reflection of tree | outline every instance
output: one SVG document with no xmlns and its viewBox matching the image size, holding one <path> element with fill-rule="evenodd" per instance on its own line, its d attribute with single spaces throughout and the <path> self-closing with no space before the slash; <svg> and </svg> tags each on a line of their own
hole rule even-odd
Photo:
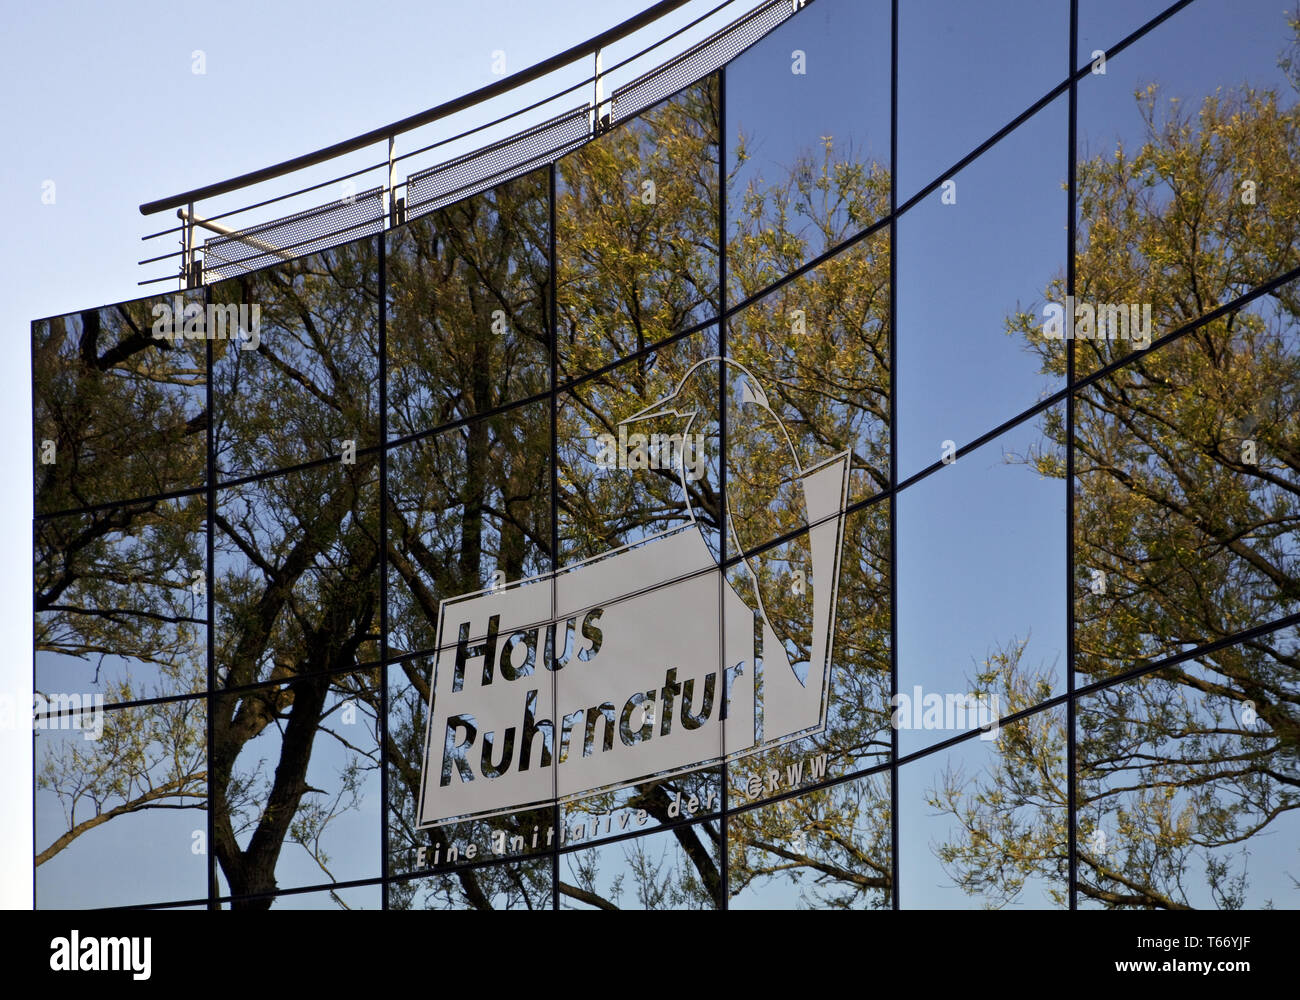
<svg viewBox="0 0 1300 1000">
<path fill-rule="evenodd" d="M 1029 880 L 1042 881 L 1045 892 L 1058 906 L 1066 903 L 1069 858 L 1064 831 L 1067 820 L 1066 741 L 1061 711 L 1048 711 L 1000 727 L 996 743 L 990 745 L 996 758 L 979 774 L 971 775 L 961 768 L 949 767 L 927 791 L 927 803 L 940 813 L 952 815 L 956 832 L 948 842 L 933 846 L 937 859 L 958 887 L 996 907 L 1016 901 Z M 996 695 L 1000 715 L 1011 715 L 1037 705 L 1052 695 L 1051 675 L 1035 673 L 1021 663 L 1028 642 L 1014 640 L 993 652 L 975 682 L 976 693 Z"/>
<path fill-rule="evenodd" d="M 560 160 L 556 166 L 557 199 L 556 210 L 557 296 L 562 373 L 574 376 L 644 348 L 716 314 L 718 271 L 718 98 L 716 78 L 710 77 Z"/>
<path fill-rule="evenodd" d="M 319 867 L 328 870 L 329 856 L 320 846 L 322 829 L 356 789 L 361 770 L 375 770 L 378 754 L 373 745 L 378 670 L 358 666 L 378 659 L 379 595 L 378 459 L 368 448 L 377 439 L 376 371 L 378 290 L 374 242 L 363 241 L 350 247 L 234 280 L 213 289 L 213 297 L 262 303 L 261 346 L 253 353 L 214 343 L 217 465 L 248 471 L 338 453 L 351 441 L 360 452 L 352 462 L 335 461 L 241 486 L 218 489 L 215 526 L 215 670 L 219 693 L 213 699 L 212 778 L 213 852 L 233 894 L 267 893 L 273 889 L 285 842 L 301 844 Z M 329 790 L 315 787 L 307 780 L 313 755 L 325 753 L 316 736 L 325 736 L 338 770 Z M 370 716 L 355 728 L 339 724 L 346 699 Z M 267 776 L 259 764 L 263 754 L 277 761 Z M 223 693 L 268 681 L 279 682 L 240 693 Z"/>
<path fill-rule="evenodd" d="M 213 514 L 216 692 L 211 699 L 212 759 L 205 761 L 203 720 L 183 702 L 117 715 L 113 739 L 76 757 L 48 758 L 44 778 L 65 802 L 93 802 L 38 861 L 124 811 L 202 805 L 213 813 L 217 866 L 234 893 L 273 893 L 284 847 L 299 845 L 330 880 L 344 845 L 330 839 L 331 824 L 373 787 L 383 680 L 378 668 L 380 541 L 389 564 L 389 639 L 395 652 L 417 654 L 433 643 L 440 600 L 546 570 L 551 563 L 550 418 L 546 405 L 488 413 L 545 388 L 549 365 L 546 176 L 539 173 L 419 219 L 387 240 L 391 432 L 407 435 L 450 420 L 455 428 L 390 449 L 386 540 L 380 537 L 376 370 L 378 287 L 374 242 L 364 241 L 218 285 L 213 298 L 262 306 L 261 346 L 254 352 L 214 343 L 215 461 L 223 478 L 320 459 L 314 466 L 217 490 Z M 694 87 L 559 163 L 556 247 L 561 376 L 578 374 L 688 328 L 717 309 L 718 98 L 713 83 Z M 193 586 L 205 555 L 203 500 L 135 504 L 40 526 L 37 648 L 85 656 L 104 650 L 141 664 L 115 699 L 149 697 L 146 668 L 174 670 L 195 691 L 207 676 L 203 628 L 206 592 Z M 728 351 L 758 375 L 808 464 L 850 449 L 858 496 L 881 489 L 888 464 L 888 244 L 870 239 L 749 309 L 728 329 Z M 585 381 L 558 404 L 560 545 L 565 560 L 596 554 L 685 518 L 677 475 L 603 476 L 591 461 L 591 438 L 669 391 L 700 353 L 704 333 Z M 807 873 L 810 901 L 880 905 L 889 895 L 887 800 L 846 786 L 807 800 L 733 816 L 730 836 L 744 840 L 744 885 Z M 750 186 L 732 236 L 733 281 L 744 295 L 885 213 L 889 185 L 879 171 L 836 160 L 829 149 L 798 161 L 778 186 Z M 887 522 L 882 504 L 854 518 L 845 547 L 831 728 L 818 747 L 845 767 L 882 752 L 888 675 Z M 417 847 L 489 842 L 491 829 L 521 833 L 551 821 L 550 810 L 428 831 L 414 830 L 431 660 L 416 655 L 388 667 L 389 870 L 410 871 Z M 599 877 L 562 870 L 560 894 L 583 905 L 715 905 L 721 896 L 720 824 L 708 822 L 595 851 L 616 851 L 628 873 L 617 897 Z M 123 462 L 136 450 L 156 460 L 149 485 L 123 472 L 113 499 L 202 485 L 202 459 L 192 443 L 207 429 L 200 361 L 172 378 L 199 382 L 188 409 L 141 398 L 131 382 L 87 374 L 83 406 L 64 420 L 70 430 L 88 427 L 97 407 L 126 424 L 149 410 L 173 447 L 133 439 L 117 446 Z M 395 906 L 549 906 L 551 860 L 512 857 L 507 864 L 412 879 L 391 887 Z M 641 809 L 665 825 L 675 796 L 717 787 L 717 768 L 565 806 L 574 817 L 611 808 Z M 789 471 L 760 461 L 758 431 L 732 421 L 729 458 L 749 469 L 755 489 L 780 488 Z M 767 539 L 799 526 L 779 504 L 743 507 L 752 537 Z M 715 437 L 712 473 L 693 485 L 704 526 L 721 529 Z M 36 358 L 52 396 L 81 361 L 49 352 Z M 129 359 L 160 348 L 127 330 L 110 349 Z M 806 596 L 788 594 L 770 613 L 791 623 L 806 619 Z M 799 213 L 823 222 L 807 233 L 786 231 L 789 198 L 806 200 Z M 807 841 L 797 853 L 785 842 L 795 814 Z M 101 610 L 92 616 L 59 608 L 74 596 Z M 45 510 L 102 500 L 73 493 Z M 337 461 L 346 440 L 358 447 L 354 464 Z M 794 332 L 786 314 L 802 309 L 805 329 Z M 93 467 L 115 459 L 101 448 Z"/>
<path fill-rule="evenodd" d="M 1077 713 L 1079 894 L 1081 905 L 1183 909 L 1192 906 L 1260 906 L 1259 890 L 1275 900 L 1273 885 L 1251 892 L 1251 838 L 1285 824 L 1286 814 L 1297 806 L 1294 741 L 1287 734 L 1259 724 L 1229 698 L 1210 693 L 1242 670 L 1267 666 L 1269 648 L 1252 641 L 1084 698 Z M 937 857 L 958 886 L 993 906 L 1016 902 L 1028 883 L 1037 885 L 1060 906 L 1065 902 L 1068 867 L 1065 712 L 1057 708 L 1002 727 L 991 762 L 976 774 L 948 771 L 928 794 L 931 806 L 955 819 L 956 832 L 937 848 Z M 1001 692 L 1007 714 L 1025 710 L 1047 698 L 1051 687 L 1044 678 L 1032 678 L 1021 662 L 1024 644 L 1014 644 L 996 653 L 980 680 L 984 690 Z"/>
<path fill-rule="evenodd" d="M 206 640 L 206 614 L 201 587 L 195 587 L 202 574 L 202 503 L 189 499 L 177 501 L 146 501 L 82 515 L 68 515 L 37 523 L 35 534 L 36 571 L 36 648 L 43 652 L 95 660 L 97 677 L 106 660 L 116 658 L 144 664 L 158 677 L 167 679 L 148 695 L 203 689 L 204 677 L 202 653 Z M 146 695 L 130 685 L 115 681 L 110 692 L 114 701 L 126 701 Z"/>
<path fill-rule="evenodd" d="M 761 295 L 728 324 L 727 354 L 754 373 L 790 434 L 804 468 L 848 450 L 851 460 L 850 500 L 866 498 L 888 486 L 891 365 L 889 354 L 889 245 L 886 233 L 867 238 L 768 295 L 764 288 L 889 213 L 889 177 L 878 164 L 862 164 L 848 146 L 827 139 L 822 149 L 793 155 L 787 174 L 774 178 L 750 177 L 743 191 L 734 190 L 746 164 L 745 139 L 739 138 L 730 204 L 739 205 L 729 242 L 730 296 L 744 300 Z M 863 779 L 770 806 L 746 810 L 729 818 L 729 883 L 732 896 L 774 885 L 788 897 L 795 886 L 806 906 L 888 907 L 892 896 L 889 799 Z M 880 503 L 849 516 L 845 527 L 826 732 L 737 762 L 730 772 L 743 787 L 745 775 L 775 769 L 781 774 L 824 752 L 830 775 L 854 770 L 887 760 L 890 626 L 888 509 Z M 803 501 L 788 458 L 763 446 L 770 422 L 734 417 L 736 386 L 728 386 L 728 508 L 734 524 L 732 538 L 745 546 L 761 545 L 802 526 Z M 810 594 L 788 584 L 791 568 L 810 566 L 805 541 L 799 537 L 746 560 L 763 594 L 765 614 L 787 641 L 792 661 L 805 660 L 811 639 Z"/>
<path fill-rule="evenodd" d="M 717 896 L 717 888 L 701 881 L 701 872 L 698 863 L 666 846 L 664 837 L 642 837 L 620 844 L 569 853 L 562 860 L 565 872 L 562 883 L 567 900 L 599 909 L 612 910 L 631 908 L 646 910 L 667 909 L 712 909 Z M 716 823 L 705 824 L 716 839 Z"/>
<path fill-rule="evenodd" d="M 556 248 L 559 365 L 562 377 L 581 375 L 675 335 L 716 314 L 718 295 L 718 99 L 716 79 L 710 78 L 581 148 L 557 163 Z M 694 362 L 713 353 L 703 332 L 589 379 L 559 399 L 559 531 L 562 559 L 571 560 L 602 554 L 640 536 L 684 524 L 689 516 L 675 470 L 663 467 L 638 476 L 607 476 L 594 461 L 598 436 L 618 434 L 617 423 L 670 392 Z M 717 403 L 703 399 L 696 431 L 707 435 L 714 472 L 688 484 L 691 504 L 704 524 L 714 529 L 720 524 L 717 467 Z M 682 427 L 656 426 L 630 429 L 681 433 Z"/>
<path fill-rule="evenodd" d="M 196 701 L 170 702 L 154 710 L 126 709 L 106 715 L 100 740 L 84 742 L 78 734 L 47 749 L 40 761 L 38 787 L 55 791 L 64 809 L 66 830 L 37 852 L 35 862 L 38 867 L 60 853 L 81 836 L 114 818 L 148 809 L 201 809 L 207 796 L 206 731 L 204 714 Z"/>
<path fill-rule="evenodd" d="M 1277 676 L 1279 667 L 1265 647 L 1250 643 L 1138 682 L 1108 689 L 1088 700 L 1078 715 L 1081 797 L 1079 836 L 1081 899 L 1111 907 L 1262 907 L 1285 901 L 1292 885 L 1266 880 L 1255 873 L 1252 856 L 1272 850 L 1289 855 L 1287 828 L 1299 804 L 1294 727 L 1279 730 L 1251 719 L 1233 697 L 1204 693 L 1206 689 L 1232 689 L 1244 674 L 1262 669 Z M 1279 862 L 1295 878 L 1293 854 Z M 1281 699 L 1294 714 L 1295 693 Z M 1283 841 L 1270 849 L 1260 833 Z"/>
<path fill-rule="evenodd" d="M 819 908 L 889 908 L 892 898 L 890 803 L 887 777 L 851 781 L 739 814 L 729 819 L 729 832 L 733 838 L 728 873 L 733 897 L 753 888 L 760 906 L 766 901 L 762 889 L 771 886 L 784 903 L 797 891 L 801 905 Z"/>
<path fill-rule="evenodd" d="M 153 339 L 154 316 L 146 303 L 130 303 L 35 324 L 33 335 L 35 433 L 38 456 L 44 441 L 54 442 L 53 460 L 36 465 L 37 511 L 50 512 L 197 486 L 202 480 L 205 429 L 203 344 Z M 205 686 L 206 610 L 203 585 L 202 497 L 170 501 L 144 500 L 36 522 L 34 533 L 34 645 L 38 656 L 58 657 L 60 670 L 73 658 L 89 661 L 108 702 L 201 690 Z M 109 714 L 99 741 L 42 739 L 36 785 L 55 794 L 63 808 L 66 829 L 37 848 L 38 867 L 68 848 L 78 837 L 117 817 L 147 809 L 201 809 L 206 798 L 205 718 L 192 702 Z M 85 690 L 76 679 L 58 677 L 43 668 L 43 677 L 64 691 Z M 132 681 L 124 670 L 154 678 L 148 685 Z"/>
<path fill-rule="evenodd" d="M 1099 680 L 1291 615 L 1300 599 L 1296 541 L 1300 521 L 1297 290 L 1289 284 L 1153 353 L 1131 354 L 1125 341 L 1078 340 L 1074 349 L 1079 376 L 1124 358 L 1128 364 L 1079 392 L 1075 421 L 1076 684 Z M 1272 889 L 1251 878 L 1249 854 L 1265 842 L 1255 836 L 1289 829 L 1300 801 L 1300 690 L 1294 629 L 1285 629 L 1198 657 L 1083 699 L 1077 712 L 1079 901 L 1107 907 L 1253 906 Z M 1140 99 L 1148 135 L 1137 151 L 1102 152 L 1078 167 L 1081 244 L 1076 260 L 1077 300 L 1092 303 L 1151 303 L 1158 337 L 1296 266 L 1300 244 L 1299 106 L 1272 90 L 1229 91 L 1205 100 L 1197 112 L 1163 109 L 1153 88 Z M 1066 840 L 1063 713 L 1029 718 L 987 774 L 964 790 L 946 786 L 938 804 L 961 820 L 961 830 L 941 855 L 959 884 L 998 902 L 1011 900 L 1030 876 L 1063 884 Z M 1000 657 L 994 689 L 1026 708 L 1032 680 L 1014 655 Z M 1060 419 L 1047 419 L 1039 471 L 1063 478 L 1066 431 Z M 1062 355 L 1048 352 L 1036 317 L 1021 315 L 1011 322 L 1056 372 Z M 1060 279 L 1047 290 L 1052 301 L 1064 301 Z"/>
<path fill-rule="evenodd" d="M 36 464 L 36 511 L 42 514 L 122 500 L 148 497 L 201 484 L 207 415 L 204 409 L 204 351 L 202 342 L 153 338 L 154 315 L 148 302 L 134 302 L 34 324 L 32 350 Z M 166 299 L 167 306 L 193 299 L 182 295 Z"/>
</svg>

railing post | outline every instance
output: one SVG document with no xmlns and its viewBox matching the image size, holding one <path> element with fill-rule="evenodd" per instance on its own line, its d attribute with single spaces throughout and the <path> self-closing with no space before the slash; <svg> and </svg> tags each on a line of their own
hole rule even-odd
<svg viewBox="0 0 1300 1000">
<path fill-rule="evenodd" d="M 593 136 L 601 134 L 611 126 L 611 113 L 604 108 L 602 58 L 602 49 L 597 47 L 594 54 L 593 97 L 591 117 L 591 132 Z"/>
<path fill-rule="evenodd" d="M 202 274 L 202 262 L 195 247 L 195 218 L 194 205 L 191 200 L 185 209 L 178 210 L 177 214 L 184 222 L 183 253 L 180 281 L 182 289 L 201 287 L 203 281 Z"/>
<path fill-rule="evenodd" d="M 395 134 L 388 136 L 388 169 L 385 190 L 385 202 L 384 211 L 388 226 L 392 228 L 401 225 L 405 222 L 405 199 L 396 197 L 395 153 Z"/>
</svg>

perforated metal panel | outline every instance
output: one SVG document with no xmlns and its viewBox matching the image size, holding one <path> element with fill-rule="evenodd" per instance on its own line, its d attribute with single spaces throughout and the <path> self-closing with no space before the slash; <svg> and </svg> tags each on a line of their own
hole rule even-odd
<svg viewBox="0 0 1300 1000">
<path fill-rule="evenodd" d="M 555 160 L 591 138 L 591 108 L 588 103 L 539 126 L 449 162 L 409 176 L 407 184 L 407 218 L 413 218 Z M 670 61 L 655 68 L 615 91 L 610 100 L 611 123 L 631 118 L 720 68 L 793 14 L 795 7 L 787 0 L 776 0 L 753 10 Z"/>
<path fill-rule="evenodd" d="M 760 6 L 719 32 L 668 62 L 650 71 L 616 91 L 613 98 L 613 119 L 617 121 L 632 117 L 693 83 L 724 65 L 791 16 L 795 9 L 788 0 Z"/>
<path fill-rule="evenodd" d="M 541 125 L 449 162 L 412 175 L 407 180 L 407 217 L 412 218 L 520 175 L 551 161 L 563 153 L 580 145 L 590 137 L 590 108 L 585 106 L 565 113 Z"/>
<path fill-rule="evenodd" d="M 204 241 L 204 281 L 210 282 L 249 272 L 280 261 L 282 257 L 269 248 L 274 248 L 291 257 L 302 256 L 382 231 L 384 222 L 382 186 L 359 193 L 350 199 L 342 199 L 277 220 L 241 230 L 243 240 L 229 236 L 214 236 Z"/>
<path fill-rule="evenodd" d="M 554 161 L 592 138 L 592 109 L 587 103 L 524 131 L 463 156 L 410 175 L 406 182 L 406 218 L 412 219 Z M 383 188 L 374 188 L 348 201 L 342 200 L 241 231 L 243 235 L 266 245 L 266 250 L 231 237 L 213 237 L 204 242 L 204 280 L 217 280 L 264 267 L 282 258 L 271 247 L 296 257 L 383 231 Z M 720 68 L 794 14 L 796 7 L 788 0 L 772 0 L 755 8 L 692 48 L 616 90 L 608 101 L 612 123 L 631 118 Z"/>
</svg>

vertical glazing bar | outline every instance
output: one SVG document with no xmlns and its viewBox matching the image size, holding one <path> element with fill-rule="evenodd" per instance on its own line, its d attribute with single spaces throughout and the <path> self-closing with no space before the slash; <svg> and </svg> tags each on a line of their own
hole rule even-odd
<svg viewBox="0 0 1300 1000">
<path fill-rule="evenodd" d="M 550 441 L 550 568 L 553 573 L 559 569 L 558 532 L 558 401 L 556 388 L 558 379 L 558 288 L 556 258 L 556 167 L 552 161 L 548 173 L 549 229 L 548 238 L 549 299 L 547 320 L 550 340 L 549 367 Z M 550 847 L 552 874 L 552 910 L 559 910 L 560 870 L 559 866 L 560 824 L 561 820 L 557 783 L 554 777 L 559 758 L 559 742 L 557 736 L 553 753 L 553 786 L 552 825 L 555 833 L 554 842 Z M 551 670 L 552 700 L 557 722 L 559 709 L 557 670 Z M 554 582 L 552 583 L 552 617 L 556 614 Z"/>
<path fill-rule="evenodd" d="M 727 158 L 726 75 L 724 66 L 718 70 L 719 135 L 718 146 L 719 168 L 718 229 L 719 259 L 718 308 L 719 374 L 719 494 L 720 498 L 719 579 L 719 671 L 725 671 L 725 646 L 726 636 L 725 613 L 727 550 L 727 527 L 726 472 L 727 462 L 726 383 L 725 360 L 726 356 L 727 260 L 727 189 L 726 178 Z M 730 847 L 728 839 L 729 775 L 724 742 L 720 772 L 720 894 L 719 909 L 729 909 L 729 873 Z"/>
<path fill-rule="evenodd" d="M 1073 339 L 1065 339 L 1067 394 L 1066 402 L 1066 627 L 1067 715 L 1067 809 L 1068 898 L 1070 910 L 1077 909 L 1077 771 L 1074 614 L 1074 486 L 1075 356 Z M 1076 197 L 1077 193 L 1077 77 L 1075 73 L 1078 27 L 1078 0 L 1071 0 L 1070 11 L 1068 71 L 1070 83 L 1068 108 L 1067 167 L 1068 186 L 1067 207 L 1066 302 L 1072 302 L 1076 290 L 1075 243 L 1077 235 Z"/>
<path fill-rule="evenodd" d="M 376 236 L 378 283 L 378 359 L 379 376 L 378 395 L 380 451 L 379 458 L 379 547 L 378 558 L 380 613 L 379 719 L 377 728 L 380 744 L 380 783 L 381 787 L 380 840 L 381 907 L 387 911 L 389 904 L 389 828 L 388 693 L 389 648 L 388 643 L 389 616 L 387 552 L 388 462 L 388 435 L 386 321 L 387 313 L 386 234 L 381 233 Z M 391 145 L 390 141 L 390 173 L 391 169 Z"/>
<path fill-rule="evenodd" d="M 888 335 L 890 470 L 889 480 L 890 612 L 890 709 L 895 705 L 898 688 L 897 532 L 896 527 L 898 464 L 897 408 L 898 364 L 896 329 L 897 321 L 897 217 L 898 45 L 899 0 L 891 0 L 890 157 L 889 286 L 889 331 Z M 897 728 L 891 724 L 890 783 L 891 907 L 899 910 L 899 776 L 898 772 L 899 736 Z"/>
<path fill-rule="evenodd" d="M 206 339 L 205 354 L 206 462 L 205 587 L 207 630 L 205 655 L 206 689 L 206 741 L 208 786 L 207 790 L 206 853 L 208 909 L 217 909 L 218 886 L 215 865 L 215 815 L 212 779 L 215 750 L 214 710 L 215 670 L 215 541 L 214 518 L 216 514 L 214 388 L 214 347 L 212 339 Z M 212 290 L 210 286 L 204 289 L 205 304 L 212 302 Z"/>
</svg>

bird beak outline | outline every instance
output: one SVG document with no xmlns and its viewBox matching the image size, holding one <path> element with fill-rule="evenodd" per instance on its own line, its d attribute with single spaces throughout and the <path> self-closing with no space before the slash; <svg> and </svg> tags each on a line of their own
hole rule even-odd
<svg viewBox="0 0 1300 1000">
<path fill-rule="evenodd" d="M 661 417 L 675 416 L 680 418 L 693 419 L 698 412 L 694 409 L 685 412 L 673 405 L 679 392 L 674 392 L 657 400 L 641 410 L 619 421 L 617 425 L 621 426 Z"/>
</svg>

